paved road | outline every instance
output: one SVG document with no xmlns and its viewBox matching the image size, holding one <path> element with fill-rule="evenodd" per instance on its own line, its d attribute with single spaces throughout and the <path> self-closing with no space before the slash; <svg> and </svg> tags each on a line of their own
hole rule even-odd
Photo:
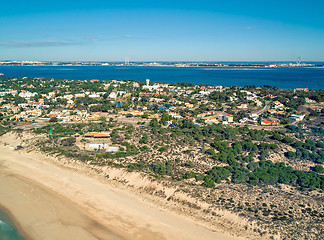
<svg viewBox="0 0 324 240">
<path fill-rule="evenodd" d="M 266 101 L 266 104 L 264 108 L 252 114 L 258 114 L 259 115 L 263 113 L 268 111 L 270 108 L 270 104 L 269 106 L 270 101 Z"/>
</svg>

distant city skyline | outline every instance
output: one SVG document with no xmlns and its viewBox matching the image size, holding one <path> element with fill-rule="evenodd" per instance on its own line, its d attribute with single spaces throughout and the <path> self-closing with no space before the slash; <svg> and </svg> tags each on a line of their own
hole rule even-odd
<svg viewBox="0 0 324 240">
<path fill-rule="evenodd" d="M 248 61 L 296 61 L 299 57 L 303 61 L 324 61 L 324 17 L 322 13 L 324 6 L 324 2 L 317 0 L 304 1 L 295 0 L 264 2 L 252 0 L 247 2 L 234 0 L 230 2 L 220 1 L 135 1 L 125 0 L 121 2 L 101 1 L 66 1 L 58 0 L 52 3 L 41 1 L 18 1 L 12 2 L 5 2 L 1 4 L 0 20 L 0 59 L 40 61 L 124 61 L 127 56 L 130 62 L 137 61 Z"/>
</svg>

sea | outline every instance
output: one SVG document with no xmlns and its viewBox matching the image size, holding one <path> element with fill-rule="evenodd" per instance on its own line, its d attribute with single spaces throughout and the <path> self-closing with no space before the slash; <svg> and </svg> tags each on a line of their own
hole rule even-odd
<svg viewBox="0 0 324 240">
<path fill-rule="evenodd" d="M 324 89 L 324 68 L 259 68 L 240 67 L 234 68 L 206 67 L 165 67 L 119 66 L 0 66 L 0 71 L 4 76 L 23 77 L 36 77 L 55 78 L 79 80 L 89 80 L 93 79 L 104 80 L 139 80 L 144 81 L 149 78 L 153 82 L 170 83 L 181 82 L 185 82 L 197 84 L 232 86 L 245 86 L 249 85 L 260 86 L 266 85 L 276 87 L 283 89 L 300 88 L 317 89 Z"/>
<path fill-rule="evenodd" d="M 12 220 L 5 212 L 0 209 L 0 240 L 25 240 L 25 239 L 17 229 Z"/>
</svg>

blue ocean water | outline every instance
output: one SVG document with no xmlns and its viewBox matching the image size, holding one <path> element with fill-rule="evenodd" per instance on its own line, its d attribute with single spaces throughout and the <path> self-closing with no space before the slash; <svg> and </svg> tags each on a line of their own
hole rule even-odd
<svg viewBox="0 0 324 240">
<path fill-rule="evenodd" d="M 16 228 L 9 216 L 4 212 L 0 210 L 0 240 L 23 240 L 25 239 Z"/>
<path fill-rule="evenodd" d="M 41 77 L 58 78 L 80 80 L 90 79 L 109 80 L 113 79 L 144 80 L 148 78 L 153 82 L 163 82 L 167 83 L 182 82 L 188 82 L 198 84 L 218 85 L 229 86 L 243 86 L 250 85 L 261 86 L 265 85 L 274 86 L 284 89 L 295 88 L 324 89 L 324 68 L 259 68 L 255 69 L 241 68 L 221 68 L 189 67 L 185 68 L 175 67 L 158 67 L 114 66 L 0 66 L 0 72 L 8 76 L 15 76 L 20 77 L 24 76 L 33 77 Z"/>
</svg>

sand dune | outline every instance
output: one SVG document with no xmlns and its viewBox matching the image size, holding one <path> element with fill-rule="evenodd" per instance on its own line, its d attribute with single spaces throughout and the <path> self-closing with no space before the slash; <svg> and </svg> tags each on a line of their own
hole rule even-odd
<svg viewBox="0 0 324 240">
<path fill-rule="evenodd" d="M 192 219 L 167 211 L 162 210 L 150 202 L 124 189 L 119 189 L 113 185 L 82 173 L 61 167 L 47 160 L 45 156 L 36 152 L 15 151 L 2 143 L 11 141 L 2 139 L 0 150 L 0 203 L 9 210 L 16 221 L 29 238 L 34 240 L 81 239 L 146 239 L 150 240 L 159 239 L 193 239 L 197 240 L 220 239 L 240 239 L 220 232 L 215 232 L 195 223 Z"/>
</svg>

